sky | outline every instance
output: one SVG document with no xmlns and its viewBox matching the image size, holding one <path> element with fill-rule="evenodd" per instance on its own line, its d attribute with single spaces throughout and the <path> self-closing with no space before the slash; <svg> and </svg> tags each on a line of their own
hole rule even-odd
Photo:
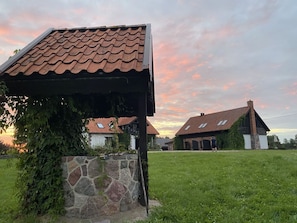
<svg viewBox="0 0 297 223">
<path fill-rule="evenodd" d="M 296 0 L 247 0 L 243 1 L 233 0 L 149 0 L 145 1 L 133 0 L 52 0 L 48 1 L 32 0 L 23 1 L 19 0 L 1 0 L 0 5 L 0 64 L 5 62 L 15 49 L 21 49 L 49 28 L 66 28 L 145 24 L 150 23 L 152 28 L 156 110 L 155 116 L 148 118 L 159 132 L 161 137 L 174 137 L 175 134 L 189 118 L 203 113 L 207 114 L 225 110 L 247 106 L 247 100 L 253 100 L 255 109 L 270 129 L 269 135 L 276 134 L 281 140 L 295 138 L 297 131 L 297 6 Z M 2 137 L 4 141 L 12 134 L 13 130 L 11 127 Z"/>
</svg>

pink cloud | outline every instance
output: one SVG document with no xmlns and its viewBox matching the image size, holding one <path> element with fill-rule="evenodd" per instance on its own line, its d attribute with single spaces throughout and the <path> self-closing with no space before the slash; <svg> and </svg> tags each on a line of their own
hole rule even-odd
<svg viewBox="0 0 297 223">
<path fill-rule="evenodd" d="M 289 95 L 296 96 L 297 94 L 297 82 L 294 82 L 291 86 L 290 88 L 289 86 L 289 90 L 288 93 Z"/>
<path fill-rule="evenodd" d="M 197 73 L 196 73 L 192 75 L 192 79 L 195 80 L 202 78 L 201 77 L 201 75 Z"/>
<path fill-rule="evenodd" d="M 226 84 L 223 86 L 224 91 L 225 90 L 228 90 L 234 86 L 235 84 L 235 82 L 230 82 Z"/>
</svg>

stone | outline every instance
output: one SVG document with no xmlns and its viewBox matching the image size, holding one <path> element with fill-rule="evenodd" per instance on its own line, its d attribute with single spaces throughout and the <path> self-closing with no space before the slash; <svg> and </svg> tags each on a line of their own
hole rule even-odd
<svg viewBox="0 0 297 223">
<path fill-rule="evenodd" d="M 136 184 L 136 182 L 135 181 L 131 181 L 128 187 L 128 189 L 130 192 L 133 191 Z"/>
<path fill-rule="evenodd" d="M 139 191 L 140 185 L 140 183 L 138 182 L 136 182 L 134 187 L 132 191 L 130 191 L 131 193 L 132 198 L 135 202 L 138 198 L 139 196 L 140 191 L 139 193 L 140 189 Z"/>
<path fill-rule="evenodd" d="M 115 213 L 119 212 L 119 205 L 117 203 L 113 203 L 111 202 L 109 203 L 102 208 L 100 212 L 101 212 L 102 215 L 111 215 Z"/>
<path fill-rule="evenodd" d="M 102 208 L 108 201 L 107 197 L 106 197 L 102 195 L 101 196 L 97 196 L 89 197 L 89 202 L 92 202 L 96 207 L 98 209 Z"/>
<path fill-rule="evenodd" d="M 68 162 L 68 172 L 72 172 L 73 170 L 79 166 L 77 162 L 74 160 L 70 160 L 72 161 Z"/>
<path fill-rule="evenodd" d="M 111 201 L 116 202 L 120 201 L 122 197 L 126 192 L 128 190 L 123 186 L 125 185 L 123 185 L 117 181 L 113 181 L 113 182 L 110 186 L 106 192 L 106 193 L 108 197 Z"/>
<path fill-rule="evenodd" d="M 76 156 L 75 159 L 77 162 L 77 163 L 82 164 L 83 164 L 86 158 L 85 156 Z"/>
<path fill-rule="evenodd" d="M 107 175 L 114 179 L 118 180 L 119 178 L 119 165 L 118 161 L 111 160 L 107 160 L 109 161 L 106 161 L 105 167 L 105 171 Z"/>
<path fill-rule="evenodd" d="M 130 172 L 128 168 L 124 168 L 126 169 L 121 169 L 120 172 L 120 176 L 119 181 L 124 185 L 127 187 L 128 187 L 132 179 L 131 178 Z"/>
<path fill-rule="evenodd" d="M 94 160 L 91 160 L 88 166 L 88 173 L 90 178 L 93 178 L 99 176 L 100 172 L 99 165 L 98 161 L 99 162 L 97 159 L 92 159 Z"/>
<path fill-rule="evenodd" d="M 68 169 L 66 163 L 62 163 L 62 177 L 65 179 L 69 178 L 68 177 Z"/>
<path fill-rule="evenodd" d="M 126 159 L 126 155 L 113 155 L 111 156 L 113 160 L 125 160 Z"/>
<path fill-rule="evenodd" d="M 87 166 L 85 165 L 83 165 L 81 166 L 82 170 L 83 176 L 87 176 L 87 172 L 88 174 L 87 170 Z"/>
<path fill-rule="evenodd" d="M 78 166 L 75 170 L 70 173 L 68 179 L 69 183 L 73 186 L 77 183 L 81 176 L 81 168 L 79 167 Z"/>
<path fill-rule="evenodd" d="M 94 186 L 93 185 L 91 181 L 87 178 L 83 178 L 85 177 L 81 178 L 75 187 L 75 192 L 81 194 L 89 196 L 94 196 L 95 194 Z"/>
<path fill-rule="evenodd" d="M 74 158 L 74 156 L 68 156 L 67 159 L 68 162 L 72 161 Z"/>
<path fill-rule="evenodd" d="M 102 160 L 97 157 L 92 156 L 88 157 L 84 156 L 62 158 L 67 161 L 61 165 L 65 179 L 64 188 L 65 203 L 66 217 L 85 218 L 80 220 L 80 222 L 87 222 L 89 218 L 98 217 L 104 215 L 110 215 L 132 209 L 138 205 L 139 188 L 138 175 L 137 155 L 121 154 L 117 156 L 110 156 L 110 159 L 106 160 Z"/>
<path fill-rule="evenodd" d="M 102 192 L 106 189 L 107 189 L 110 184 L 112 181 L 112 179 L 110 177 L 106 176 L 99 176 L 101 177 L 94 178 L 93 181 L 94 184 L 96 189 L 99 190 L 103 191 Z"/>
<path fill-rule="evenodd" d="M 134 181 L 138 181 L 139 179 L 139 173 L 140 175 L 138 164 L 134 171 L 133 179 Z"/>
<path fill-rule="evenodd" d="M 72 207 L 74 204 L 74 194 L 68 182 L 66 180 L 63 185 L 64 191 L 65 207 Z"/>
<path fill-rule="evenodd" d="M 74 206 L 80 208 L 85 205 L 88 199 L 88 196 L 76 194 L 75 197 L 75 201 Z"/>
<path fill-rule="evenodd" d="M 122 169 L 127 168 L 128 162 L 127 160 L 123 160 L 122 162 L 121 160 L 121 164 L 120 168 Z"/>
<path fill-rule="evenodd" d="M 128 190 L 125 195 L 123 197 L 120 203 L 120 211 L 122 212 L 127 211 L 131 208 L 129 207 L 132 203 L 132 200 L 131 195 Z"/>
<path fill-rule="evenodd" d="M 137 160 L 138 156 L 137 154 L 127 154 L 126 158 L 128 159 L 126 160 Z"/>
<path fill-rule="evenodd" d="M 81 210 L 80 214 L 81 218 L 87 218 L 94 217 L 99 215 L 99 211 L 97 210 L 96 205 L 92 202 L 87 202 L 81 209 Z"/>
<path fill-rule="evenodd" d="M 67 217 L 71 217 L 69 218 L 74 217 L 80 217 L 80 209 L 78 208 L 72 208 L 70 209 L 66 209 L 66 213 L 65 216 Z"/>
<path fill-rule="evenodd" d="M 132 177 L 135 171 L 135 163 L 137 163 L 133 160 L 131 161 L 129 161 L 129 166 L 130 174 Z"/>
<path fill-rule="evenodd" d="M 106 219 L 101 221 L 95 222 L 93 223 L 110 223 L 112 222 L 108 219 Z"/>
</svg>

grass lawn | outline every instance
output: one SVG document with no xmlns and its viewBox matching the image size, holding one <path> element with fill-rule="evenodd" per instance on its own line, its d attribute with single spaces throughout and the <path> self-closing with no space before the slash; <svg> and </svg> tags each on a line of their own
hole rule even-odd
<svg viewBox="0 0 297 223">
<path fill-rule="evenodd" d="M 228 223 L 253 222 L 297 222 L 297 150 L 270 151 L 239 151 L 217 152 L 161 152 L 149 153 L 150 198 L 158 199 L 163 206 L 153 211 L 149 219 L 141 222 L 147 223 L 164 222 L 204 222 L 224 222 Z M 6 160 L 0 160 L 0 222 L 16 222 L 15 216 L 17 212 L 17 200 L 13 195 L 16 176 L 16 167 Z M 19 218 L 17 222 L 33 222 Z"/>
<path fill-rule="evenodd" d="M 4 159 L 0 159 L 0 223 L 13 222 L 11 217 L 16 215 L 17 207 L 17 200 L 16 196 L 14 196 L 16 191 L 15 188 L 15 181 L 17 176 L 16 165 L 15 167 L 16 160 L 9 159 L 9 160 Z"/>
<path fill-rule="evenodd" d="M 219 152 L 215 153 L 209 152 L 171 152 L 149 153 L 150 198 L 158 199 L 164 206 L 157 209 L 146 222 L 222 222 L 230 223 L 235 222 L 297 222 L 297 151 L 241 151 Z"/>
</svg>

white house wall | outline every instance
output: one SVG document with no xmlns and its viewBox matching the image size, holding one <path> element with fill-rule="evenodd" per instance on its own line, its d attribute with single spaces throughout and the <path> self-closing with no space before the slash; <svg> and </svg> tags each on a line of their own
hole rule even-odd
<svg viewBox="0 0 297 223">
<path fill-rule="evenodd" d="M 247 149 L 251 149 L 251 136 L 249 135 L 244 134 L 243 136 L 244 138 L 244 148 Z"/>
<path fill-rule="evenodd" d="M 259 135 L 260 147 L 262 149 L 268 149 L 268 144 L 267 135 Z M 245 134 L 243 135 L 244 139 L 245 149 L 251 149 L 251 136 L 249 135 L 245 135 Z"/>
<path fill-rule="evenodd" d="M 267 135 L 259 135 L 259 137 L 260 145 L 261 149 L 268 149 L 268 144 Z"/>
<path fill-rule="evenodd" d="M 104 146 L 106 141 L 106 138 L 110 138 L 114 136 L 111 134 L 95 134 L 93 133 L 89 135 L 90 139 L 89 137 L 90 146 L 93 148 L 99 146 Z"/>
<path fill-rule="evenodd" d="M 134 135 L 130 135 L 130 147 L 132 150 L 136 150 L 136 139 Z"/>
</svg>

